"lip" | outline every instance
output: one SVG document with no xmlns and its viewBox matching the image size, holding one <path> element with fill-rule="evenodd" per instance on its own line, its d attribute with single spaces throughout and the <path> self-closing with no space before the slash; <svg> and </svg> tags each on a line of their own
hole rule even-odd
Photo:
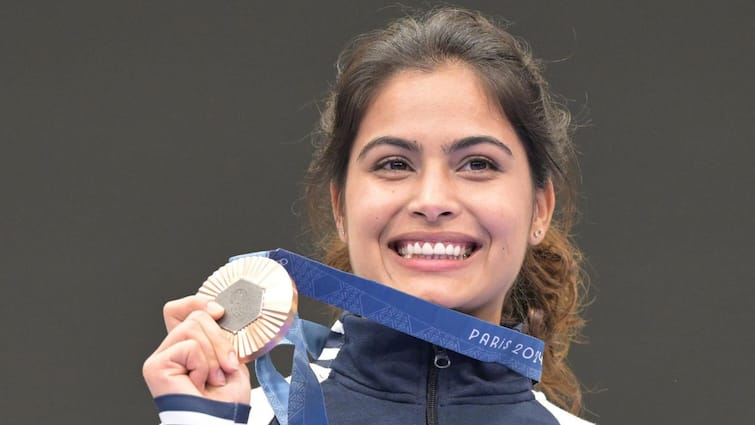
<svg viewBox="0 0 755 425">
<path fill-rule="evenodd" d="M 480 241 L 476 238 L 463 233 L 451 232 L 444 232 L 440 233 L 436 232 L 413 232 L 409 233 L 404 233 L 397 236 L 393 237 L 388 240 L 388 245 L 393 247 L 398 243 L 402 241 L 418 241 L 434 243 L 440 242 L 441 243 L 466 244 L 471 244 L 477 247 L 482 245 Z"/>
<path fill-rule="evenodd" d="M 397 262 L 403 266 L 412 269 L 423 271 L 443 271 L 452 270 L 464 267 L 468 264 L 469 259 L 475 256 L 482 246 L 482 243 L 476 238 L 466 234 L 454 232 L 431 233 L 425 232 L 413 232 L 401 234 L 388 240 L 388 247 L 394 254 Z M 398 247 L 401 243 L 407 243 L 412 242 L 429 243 L 433 244 L 437 243 L 459 245 L 465 245 L 471 247 L 471 251 L 468 257 L 461 259 L 457 258 L 449 259 L 432 259 L 415 257 L 407 258 L 399 254 Z"/>
</svg>

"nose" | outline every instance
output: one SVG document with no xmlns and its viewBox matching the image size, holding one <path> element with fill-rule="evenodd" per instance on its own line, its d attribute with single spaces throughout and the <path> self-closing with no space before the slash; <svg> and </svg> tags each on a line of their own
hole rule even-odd
<svg viewBox="0 0 755 425">
<path fill-rule="evenodd" d="M 458 215 L 460 208 L 457 196 L 458 194 L 448 171 L 444 169 L 426 169 L 418 175 L 415 187 L 415 192 L 411 200 L 408 205 L 408 209 L 412 216 L 421 218 L 428 222 L 433 223 L 445 218 L 450 218 Z"/>
</svg>

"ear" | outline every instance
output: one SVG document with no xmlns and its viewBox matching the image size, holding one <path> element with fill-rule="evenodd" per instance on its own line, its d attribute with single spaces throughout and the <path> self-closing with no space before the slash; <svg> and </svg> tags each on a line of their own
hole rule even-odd
<svg viewBox="0 0 755 425">
<path fill-rule="evenodd" d="M 330 183 L 330 190 L 331 206 L 334 220 L 340 240 L 341 239 L 345 244 L 346 240 L 346 234 L 344 222 L 344 216 L 342 207 L 341 203 L 341 192 L 335 183 Z"/>
<path fill-rule="evenodd" d="M 555 191 L 551 180 L 548 180 L 544 188 L 536 189 L 534 204 L 532 221 L 529 240 L 531 245 L 536 245 L 542 242 L 548 230 L 553 214 L 555 206 Z"/>
</svg>

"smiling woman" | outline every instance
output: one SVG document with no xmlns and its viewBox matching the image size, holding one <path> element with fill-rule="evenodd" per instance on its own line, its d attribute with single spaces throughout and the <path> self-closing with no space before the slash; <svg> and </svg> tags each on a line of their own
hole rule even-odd
<svg viewBox="0 0 755 425">
<path fill-rule="evenodd" d="M 583 324 L 579 314 L 581 295 L 580 253 L 569 240 L 573 209 L 574 158 L 567 112 L 553 102 L 537 65 L 519 40 L 477 13 L 455 9 L 442 9 L 397 21 L 386 29 L 357 38 L 339 58 L 337 81 L 322 117 L 321 139 L 310 166 L 305 191 L 325 263 L 490 323 L 517 329 L 545 341 L 542 381 L 533 388 L 531 380 L 501 365 L 471 359 L 347 313 L 334 329 L 332 349 L 317 362 L 330 370 L 322 386 L 330 424 L 502 423 L 584 423 L 547 401 L 541 390 L 563 408 L 576 414 L 582 407 L 578 382 L 564 362 L 570 344 Z M 214 321 L 223 315 L 221 307 L 193 296 L 167 304 L 165 312 L 169 335 L 145 364 L 144 374 L 153 396 L 194 395 L 201 401 L 171 398 L 169 410 L 192 410 L 206 416 L 181 416 L 182 421 L 201 423 L 210 413 L 230 421 L 248 421 L 249 378 Z M 250 423 L 277 423 L 263 401 L 253 403 Z M 517 351 L 508 341 L 477 332 L 478 343 Z M 230 418 L 216 412 L 232 411 Z"/>
<path fill-rule="evenodd" d="M 507 118 L 490 99 L 472 69 L 462 63 L 441 64 L 433 71 L 403 70 L 385 82 L 365 114 L 354 141 L 344 187 L 332 186 L 333 209 L 343 242 L 348 246 L 352 272 L 432 302 L 470 314 L 493 323 L 500 323 L 503 302 L 520 269 L 527 247 L 539 243 L 552 215 L 554 198 L 552 184 L 537 190 L 533 184 L 524 147 Z"/>
</svg>

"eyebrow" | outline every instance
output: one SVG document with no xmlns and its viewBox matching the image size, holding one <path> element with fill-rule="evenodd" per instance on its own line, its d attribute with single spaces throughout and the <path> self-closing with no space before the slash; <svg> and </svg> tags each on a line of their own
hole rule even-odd
<svg viewBox="0 0 755 425">
<path fill-rule="evenodd" d="M 497 139 L 489 136 L 470 136 L 455 141 L 449 145 L 443 147 L 444 152 L 451 153 L 481 144 L 490 144 L 499 148 L 504 151 L 510 156 L 514 156 L 512 151 L 509 146 Z"/>
<path fill-rule="evenodd" d="M 383 136 L 372 140 L 363 147 L 357 157 L 357 160 L 361 160 L 369 151 L 379 146 L 388 145 L 393 146 L 412 152 L 421 152 L 421 147 L 416 141 L 412 141 L 390 136 Z"/>
<path fill-rule="evenodd" d="M 455 141 L 448 145 L 442 146 L 445 153 L 452 153 L 481 144 L 489 144 L 497 147 L 509 155 L 513 157 L 513 152 L 507 145 L 495 138 L 488 136 L 470 136 Z M 382 136 L 368 142 L 361 150 L 356 159 L 361 160 L 366 156 L 369 151 L 379 146 L 387 145 L 394 146 L 412 152 L 420 152 L 423 148 L 415 141 L 411 141 L 391 136 Z"/>
</svg>

